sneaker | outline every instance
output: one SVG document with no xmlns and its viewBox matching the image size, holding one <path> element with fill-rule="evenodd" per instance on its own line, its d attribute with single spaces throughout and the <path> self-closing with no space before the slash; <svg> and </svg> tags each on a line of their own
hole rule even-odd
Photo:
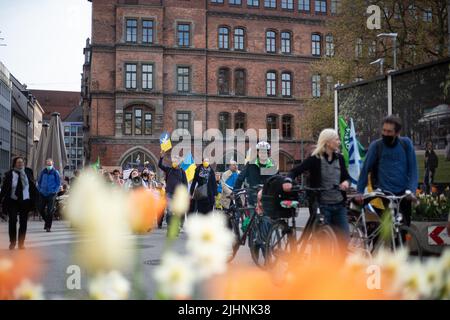
<svg viewBox="0 0 450 320">
<path fill-rule="evenodd" d="M 46 228 L 46 232 L 51 232 L 51 229 L 50 228 Z"/>
</svg>

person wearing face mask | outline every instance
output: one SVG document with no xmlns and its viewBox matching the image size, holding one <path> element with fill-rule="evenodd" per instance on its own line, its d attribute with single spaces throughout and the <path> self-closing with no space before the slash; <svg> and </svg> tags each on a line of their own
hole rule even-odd
<svg viewBox="0 0 450 320">
<path fill-rule="evenodd" d="M 39 200 L 38 205 L 38 210 L 45 221 L 44 228 L 47 232 L 50 232 L 52 224 L 55 205 L 55 201 L 57 193 L 60 189 L 61 183 L 60 175 L 58 171 L 53 167 L 53 159 L 46 159 L 46 166 L 41 172 L 38 179 Z"/>
<path fill-rule="evenodd" d="M 396 195 L 404 195 L 407 190 L 411 191 L 413 195 L 418 186 L 418 173 L 416 155 L 412 141 L 407 137 L 400 137 L 401 125 L 400 119 L 395 116 L 388 116 L 383 120 L 382 131 L 382 138 L 375 141 L 370 144 L 358 181 L 357 190 L 359 194 L 356 198 L 357 202 L 362 203 L 362 195 L 368 183 L 369 175 L 374 189 L 379 189 L 393 193 Z M 411 217 L 411 201 L 401 201 L 400 210 L 404 216 L 404 221 L 406 225 L 410 225 Z"/>
<path fill-rule="evenodd" d="M 143 186 L 148 189 L 150 188 L 149 171 L 147 168 L 145 168 L 142 173 L 141 176 Z"/>
<path fill-rule="evenodd" d="M 38 193 L 34 180 L 32 170 L 28 168 L 25 168 L 25 162 L 23 157 L 17 157 L 13 159 L 12 164 L 13 168 L 5 174 L 0 194 L 0 203 L 2 203 L 3 212 L 9 216 L 9 236 L 10 242 L 9 249 L 14 251 L 17 241 L 17 217 L 19 214 L 19 234 L 18 238 L 19 249 L 25 249 L 24 244 L 26 235 L 27 227 L 28 214 L 31 210 L 36 200 Z"/>
<path fill-rule="evenodd" d="M 208 158 L 204 158 L 201 165 L 197 166 L 192 183 L 190 189 L 190 193 L 194 201 L 194 212 L 206 214 L 212 211 L 215 203 L 215 198 L 217 194 L 217 187 L 215 173 L 210 164 Z"/>
<path fill-rule="evenodd" d="M 170 202 L 176 189 L 179 185 L 183 185 L 187 188 L 188 184 L 186 174 L 184 170 L 180 166 L 180 160 L 177 156 L 172 156 L 172 163 L 170 167 L 163 164 L 163 161 L 165 156 L 165 152 L 161 150 L 160 158 L 159 161 L 158 166 L 165 174 L 165 181 L 166 185 L 165 189 L 165 193 L 167 200 L 167 208 L 171 207 L 170 206 Z M 166 222 L 169 226 L 171 214 L 167 209 L 166 214 Z"/>
</svg>

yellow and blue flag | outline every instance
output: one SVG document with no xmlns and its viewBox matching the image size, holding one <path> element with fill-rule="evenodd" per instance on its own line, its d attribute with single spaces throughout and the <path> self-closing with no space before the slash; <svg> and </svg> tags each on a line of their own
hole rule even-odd
<svg viewBox="0 0 450 320">
<path fill-rule="evenodd" d="M 172 148 L 172 146 L 169 133 L 164 131 L 160 137 L 160 143 L 162 151 L 166 152 Z"/>
<path fill-rule="evenodd" d="M 184 159 L 180 167 L 185 171 L 188 182 L 190 182 L 193 180 L 195 173 L 196 165 L 191 153 L 189 153 Z"/>
</svg>

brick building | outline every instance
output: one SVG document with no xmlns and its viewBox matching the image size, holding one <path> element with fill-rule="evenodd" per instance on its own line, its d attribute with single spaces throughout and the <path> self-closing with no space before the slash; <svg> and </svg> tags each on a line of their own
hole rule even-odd
<svg viewBox="0 0 450 320">
<path fill-rule="evenodd" d="M 159 137 L 162 131 L 171 131 L 180 127 L 193 131 L 193 121 L 202 121 L 204 130 L 208 128 L 230 129 L 241 128 L 280 128 L 280 168 L 283 172 L 302 157 L 302 140 L 307 138 L 302 121 L 305 101 L 323 93 L 320 76 L 310 74 L 309 64 L 326 54 L 333 54 L 333 39 L 326 32 L 324 20 L 336 11 L 338 1 L 332 0 L 98 0 L 92 0 L 92 39 L 86 43 L 82 83 L 82 90 L 86 138 L 86 160 L 93 162 L 99 157 L 103 166 L 123 166 L 139 157 L 141 161 L 149 161 L 155 165 L 159 155 Z M 223 152 L 227 160 L 233 156 L 233 150 Z"/>
</svg>

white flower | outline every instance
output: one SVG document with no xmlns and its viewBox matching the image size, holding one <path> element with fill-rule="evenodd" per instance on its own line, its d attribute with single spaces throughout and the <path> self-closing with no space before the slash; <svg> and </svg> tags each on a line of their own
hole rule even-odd
<svg viewBox="0 0 450 320">
<path fill-rule="evenodd" d="M 444 280 L 445 280 L 444 275 L 444 271 L 443 266 L 438 259 L 432 258 L 427 261 L 424 267 L 425 276 L 426 278 L 427 284 L 430 288 L 429 289 L 431 295 L 439 294 L 444 285 L 445 285 Z M 431 296 L 428 298 L 436 298 L 436 296 Z"/>
<path fill-rule="evenodd" d="M 130 291 L 130 285 L 129 281 L 125 278 L 117 271 L 110 271 L 112 272 L 99 274 L 89 282 L 89 294 L 92 299 L 99 300 L 124 300 L 128 299 Z"/>
<path fill-rule="evenodd" d="M 33 283 L 29 280 L 28 279 L 24 279 L 20 284 L 14 291 L 13 296 L 14 294 L 14 299 L 21 300 L 42 300 L 44 299 L 43 292 L 43 288 L 41 285 L 37 285 Z"/>
<path fill-rule="evenodd" d="M 227 263 L 229 255 L 229 252 L 223 250 L 221 251 L 214 250 L 213 248 L 204 248 L 203 250 L 199 250 L 195 251 L 195 254 L 192 254 L 192 258 L 195 265 L 196 277 L 200 280 L 204 280 L 214 275 L 220 274 L 225 272 L 227 267 Z"/>
<path fill-rule="evenodd" d="M 131 233 L 130 226 L 130 213 L 129 203 L 121 191 L 109 188 L 103 181 L 101 176 L 89 170 L 80 175 L 77 182 L 71 192 L 66 209 L 66 213 L 69 219 L 75 227 L 79 228 L 84 239 L 76 246 L 76 252 L 81 264 L 91 272 L 104 272 L 118 269 L 122 269 L 128 266 L 132 258 L 132 251 L 128 249 L 132 246 L 131 240 L 124 238 Z"/>
<path fill-rule="evenodd" d="M 360 252 L 356 252 L 358 253 L 351 254 L 347 256 L 345 263 L 348 268 L 354 270 L 358 270 L 362 268 L 366 268 L 370 263 L 370 260 Z"/>
<path fill-rule="evenodd" d="M 171 201 L 170 202 L 170 211 L 174 214 L 180 216 L 184 215 L 189 209 L 190 202 L 189 193 L 186 187 L 182 185 L 179 185 L 175 190 L 174 195 Z"/>
<path fill-rule="evenodd" d="M 187 298 L 191 296 L 195 285 L 195 275 L 194 268 L 190 260 L 175 253 L 169 252 L 164 255 L 160 266 L 155 270 L 154 277 L 159 287 L 160 293 L 169 298 Z"/>
<path fill-rule="evenodd" d="M 431 291 L 431 287 L 428 283 L 426 273 L 422 265 L 418 261 L 410 264 L 406 267 L 401 270 L 403 271 L 399 273 L 394 284 L 394 288 L 401 294 L 403 299 L 413 300 L 430 297 Z"/>
<path fill-rule="evenodd" d="M 405 248 L 394 253 L 390 250 L 384 248 L 380 248 L 382 249 L 378 250 L 373 260 L 373 263 L 380 266 L 388 275 L 393 277 L 397 277 L 400 272 L 407 266 L 408 250 Z"/>
</svg>

